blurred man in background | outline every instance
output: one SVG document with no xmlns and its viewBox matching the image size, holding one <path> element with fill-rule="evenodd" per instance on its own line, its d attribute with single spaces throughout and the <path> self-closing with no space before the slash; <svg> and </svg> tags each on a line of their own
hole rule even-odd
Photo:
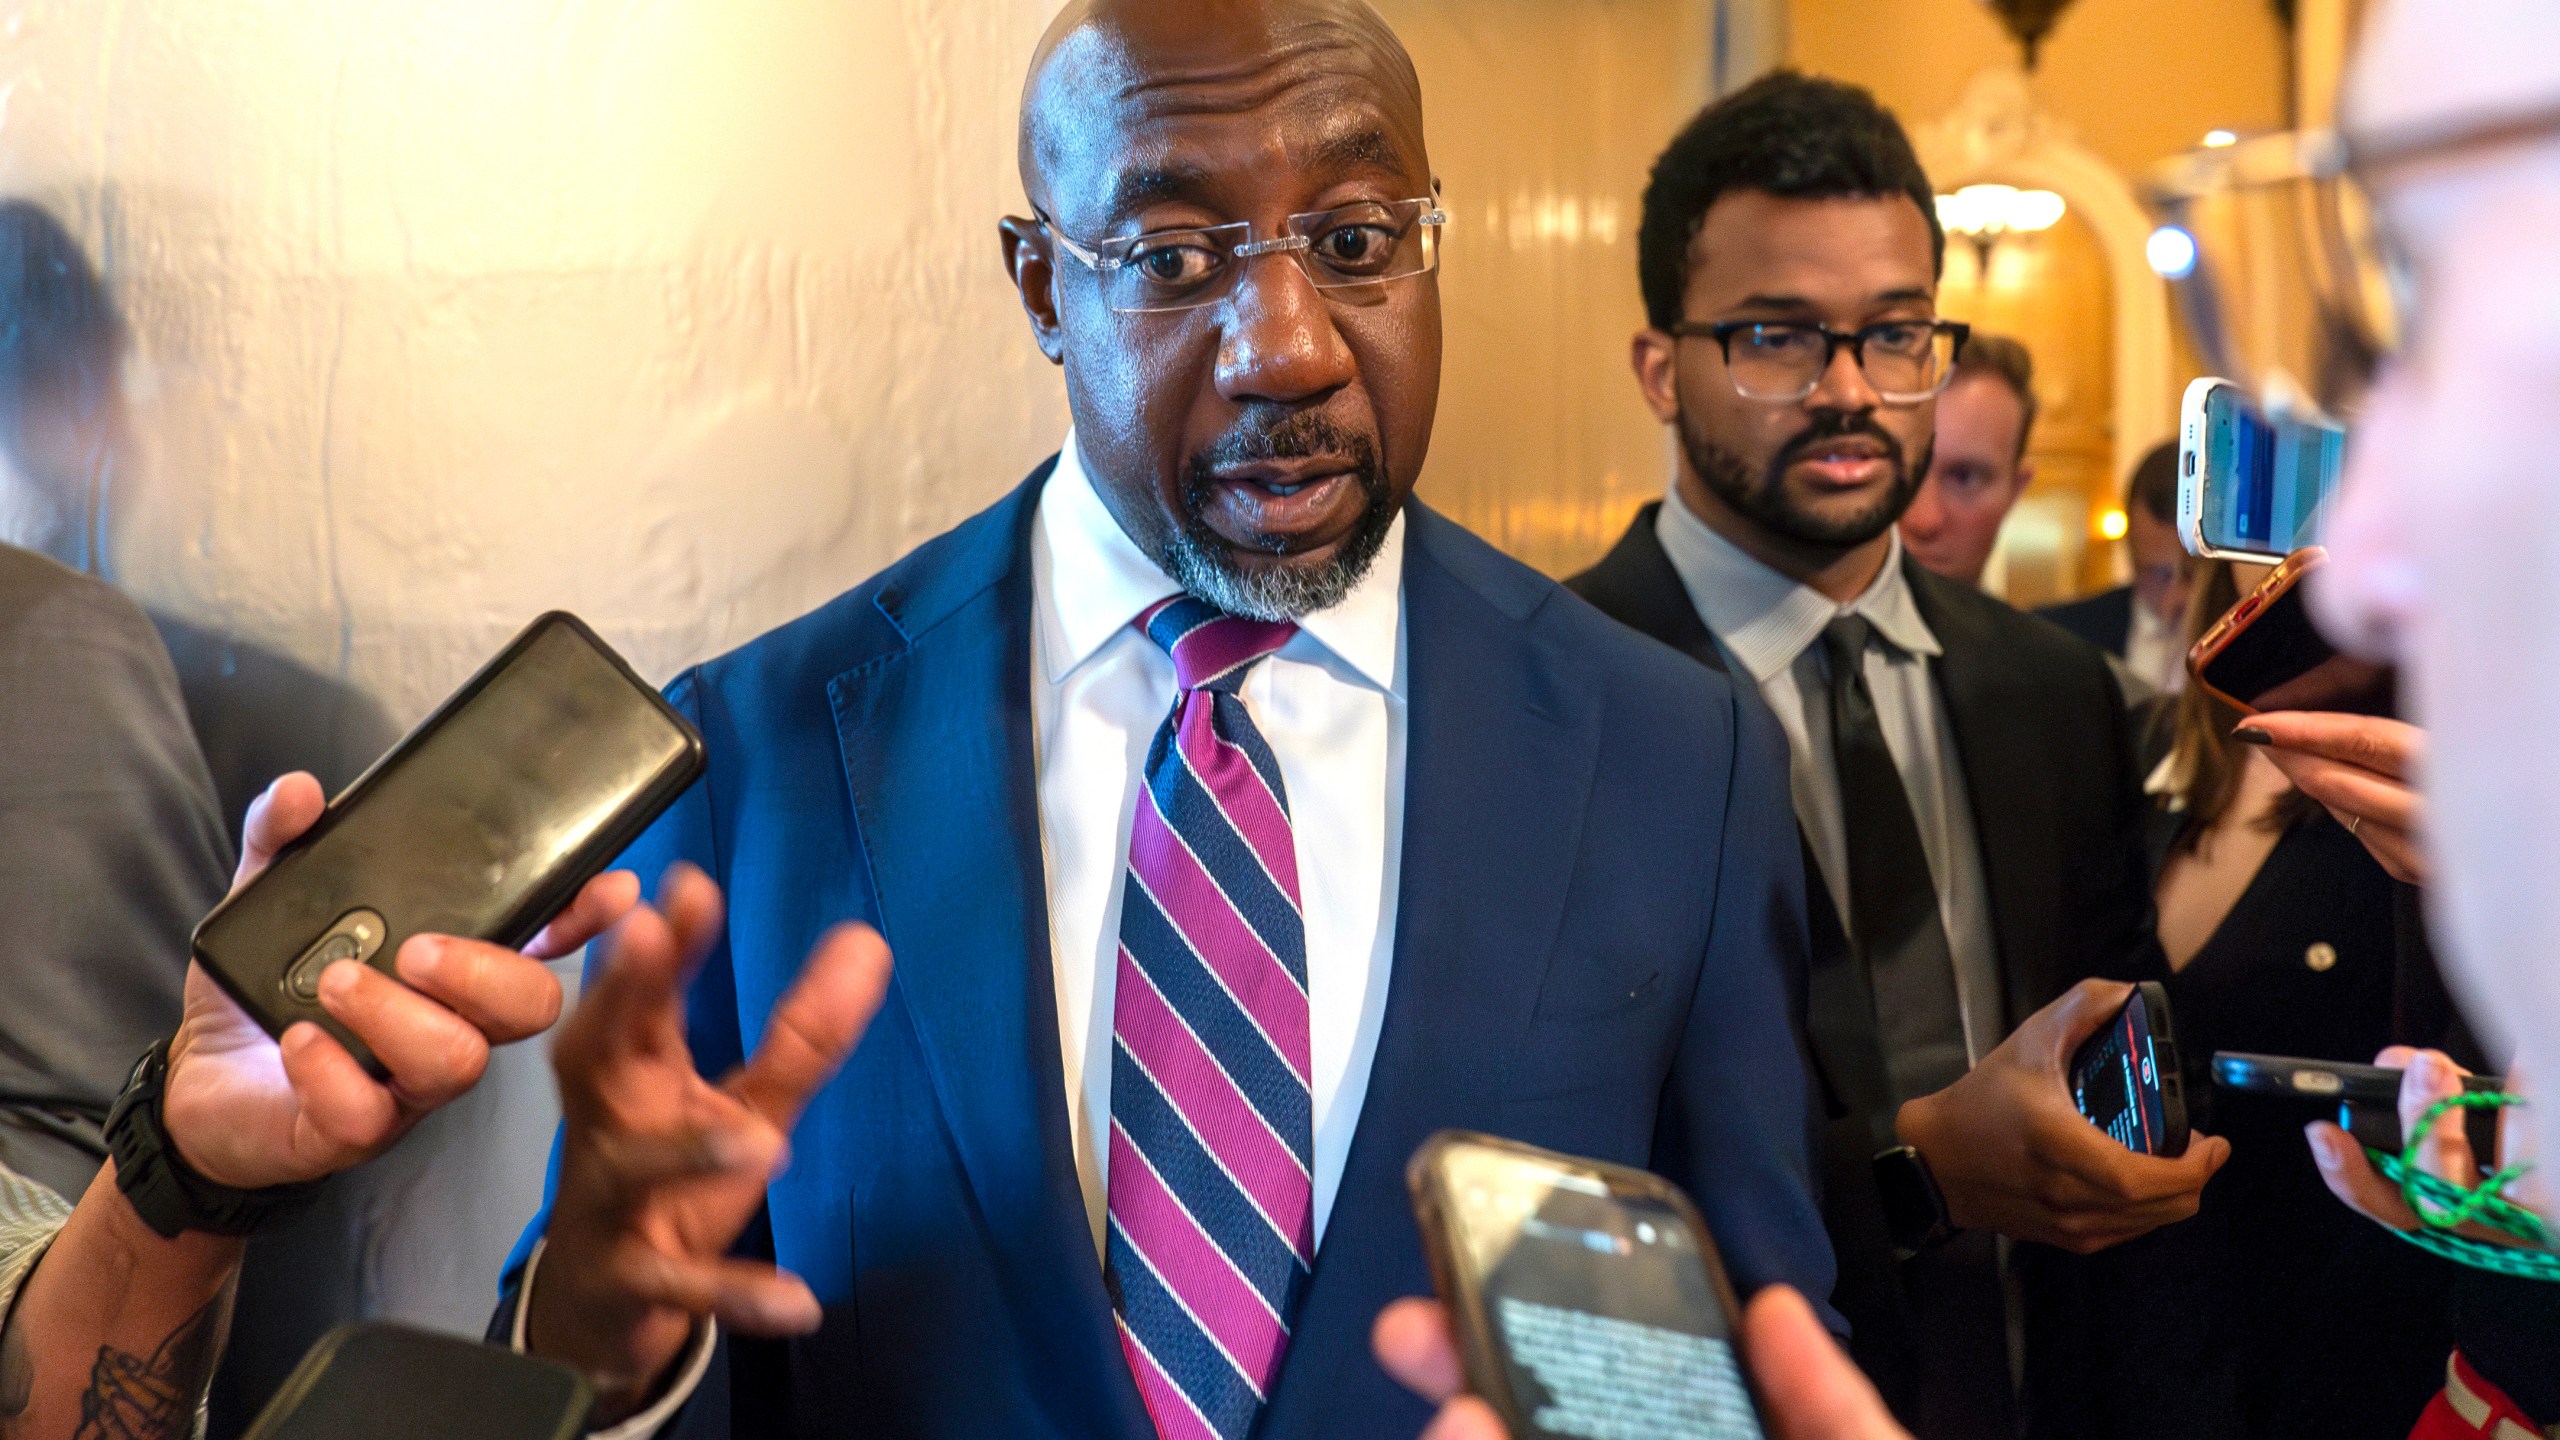
<svg viewBox="0 0 2560 1440">
<path fill-rule="evenodd" d="M 2130 582 L 2088 598 L 2042 609 L 2036 612 L 2117 658 L 2131 676 L 2153 691 L 2170 695 L 2182 690 L 2185 678 L 2183 630 L 2193 568 L 2176 531 L 2178 447 L 2166 442 L 2145 454 L 2128 479 L 2123 506 L 2127 519 L 2126 543 L 2134 573 Z"/>
<path fill-rule="evenodd" d="M 1956 358 L 1955 374 L 1939 397 L 1928 472 L 1899 523 L 1905 549 L 1922 567 L 1961 584 L 1980 586 L 2007 514 L 2034 479 L 2035 467 L 2026 455 L 2038 408 L 2031 355 L 2022 343 L 1993 333 L 1972 333 Z"/>
</svg>

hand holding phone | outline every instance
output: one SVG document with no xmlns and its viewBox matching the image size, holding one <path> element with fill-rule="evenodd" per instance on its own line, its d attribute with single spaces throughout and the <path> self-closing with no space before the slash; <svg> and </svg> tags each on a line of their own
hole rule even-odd
<svg viewBox="0 0 2560 1440">
<path fill-rule="evenodd" d="M 1408 1164 L 1408 1179 L 1436 1286 L 1445 1301 L 1470 1389 L 1492 1407 L 1515 1440 L 1607 1434 L 1643 1434 L 1669 1440 L 1764 1440 L 1765 1430 L 1735 1347 L 1739 1310 L 1704 1222 L 1677 1187 L 1645 1171 L 1570 1157 L 1483 1135 L 1446 1130 L 1428 1140 Z"/>
<path fill-rule="evenodd" d="M 2084 1042 L 2075 1055 L 2069 1075 L 2074 1104 L 2089 1122 L 2135 1153 L 2173 1157 L 2184 1153 L 2190 1135 L 2180 1064 L 2165 987 L 2154 981 L 2135 985 L 2133 992 L 2108 1026 Z"/>
<path fill-rule="evenodd" d="M 321 1001 L 321 978 L 337 960 L 353 960 L 392 976 L 403 942 L 418 934 L 451 935 L 513 948 L 528 940 L 694 781 L 704 764 L 700 737 L 594 633 L 571 615 L 542 615 L 199 924 L 192 940 L 194 958 L 271 1037 L 304 1020 L 330 1033 L 379 1078 L 385 1068 Z"/>
<path fill-rule="evenodd" d="M 426 1114 L 476 1084 L 492 1046 L 519 1041 L 547 1029 L 560 1012 L 561 986 L 539 960 L 569 954 L 622 917 L 638 897 L 636 878 L 618 871 L 590 881 L 523 953 L 464 940 L 411 947 L 399 957 L 399 980 L 353 965 L 342 972 L 352 984 L 323 991 L 322 1004 L 389 1072 L 370 1076 L 338 1041 L 308 1026 L 276 1040 L 197 963 L 188 968 L 180 1028 L 170 1043 L 162 1105 L 163 1127 L 189 1166 L 217 1184 L 248 1191 L 321 1179 L 380 1154 Z M 234 893 L 239 893 L 324 813 L 324 796 L 312 776 L 296 773 L 280 778 L 249 808 Z"/>
</svg>

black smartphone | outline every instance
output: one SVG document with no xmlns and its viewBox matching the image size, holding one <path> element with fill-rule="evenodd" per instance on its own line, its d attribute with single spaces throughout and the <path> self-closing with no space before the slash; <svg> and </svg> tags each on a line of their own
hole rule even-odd
<svg viewBox="0 0 2560 1440">
<path fill-rule="evenodd" d="M 2072 1062 L 2068 1078 L 2075 1105 L 2090 1122 L 2135 1152 L 2170 1157 L 2181 1155 L 2189 1142 L 2189 1121 L 2166 989 L 2156 981 L 2139 983 L 2109 1025 L 2082 1044 Z"/>
<path fill-rule="evenodd" d="M 2198 639 L 2189 654 L 2190 671 L 2205 690 L 2247 714 L 2288 709 L 2388 716 L 2396 712 L 2396 673 L 2392 668 L 2338 652 L 2320 633 L 2309 612 L 2302 582 L 2325 563 L 2326 553 L 2314 546 L 2291 555 Z"/>
<path fill-rule="evenodd" d="M 2405 1146 L 2396 1106 L 2404 1071 L 2375 1065 L 2218 1050 L 2211 1059 L 2215 1086 L 2237 1092 L 2338 1104 L 2336 1122 L 2362 1144 L 2394 1154 Z M 2468 1110 L 2465 1121 L 2476 1155 L 2494 1155 L 2497 1149 L 2497 1111 L 2490 1109 Z M 2462 1078 L 2465 1092 L 2484 1093 L 2503 1089 L 2502 1076 L 2475 1074 Z"/>
<path fill-rule="evenodd" d="M 1449 1309 L 1470 1387 L 1499 1413 L 1515 1440 L 1609 1435 L 1678 1437 L 1682 1440 L 1762 1440 L 1766 1433 L 1736 1348 L 1738 1307 L 1704 1222 L 1677 1186 L 1641 1170 L 1568 1156 L 1480 1134 L 1445 1130 L 1426 1141 L 1409 1162 L 1407 1176 L 1437 1291 Z"/>
<path fill-rule="evenodd" d="M 379 1065 L 318 1003 L 319 974 L 335 960 L 358 960 L 390 974 L 400 945 L 411 935 L 433 931 L 517 946 L 527 941 L 699 776 L 704 765 L 702 740 L 692 727 L 576 617 L 555 611 L 540 617 L 338 797 L 311 828 L 199 923 L 192 940 L 194 958 L 272 1035 L 300 1020 L 317 1021 L 378 1075 Z"/>
<path fill-rule="evenodd" d="M 2403 1070 L 2364 1064 L 2218 1050 L 2212 1058 L 2214 1081 L 2220 1087 L 2237 1091 L 2396 1109 Z M 2464 1077 L 2463 1089 L 2481 1094 L 2502 1088 L 2501 1077 L 2475 1074 Z"/>
<path fill-rule="evenodd" d="M 566 1366 L 460 1338 L 382 1322 L 359 1322 L 332 1330 L 306 1355 L 252 1424 L 245 1440 L 570 1440 L 582 1434 L 593 1395 L 583 1378 Z"/>
</svg>

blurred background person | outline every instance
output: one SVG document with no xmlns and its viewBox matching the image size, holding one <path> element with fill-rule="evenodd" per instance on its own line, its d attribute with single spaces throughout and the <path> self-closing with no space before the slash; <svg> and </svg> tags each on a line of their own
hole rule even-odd
<svg viewBox="0 0 2560 1440">
<path fill-rule="evenodd" d="M 1963 585 L 1980 586 L 2007 515 L 2033 480 L 2036 466 L 2026 457 L 2037 411 L 2032 356 L 2023 344 L 2004 336 L 1976 331 L 1957 356 L 1953 377 L 1939 395 L 1928 472 L 1898 524 L 1906 551 L 1924 568 Z"/>
<path fill-rule="evenodd" d="M 2041 609 L 2037 613 L 2119 659 L 2127 672 L 2154 693 L 2175 694 L 2185 688 L 2186 618 L 2189 609 L 2191 561 L 2176 531 L 2178 447 L 2166 442 L 2146 453 L 2129 478 L 2124 492 L 2125 544 L 2133 569 L 2132 581 L 2087 598 Z"/>
</svg>

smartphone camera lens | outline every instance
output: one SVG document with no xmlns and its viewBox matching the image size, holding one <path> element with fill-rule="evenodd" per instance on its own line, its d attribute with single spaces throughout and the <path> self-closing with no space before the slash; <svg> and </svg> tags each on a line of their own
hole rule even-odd
<svg viewBox="0 0 2560 1440">
<path fill-rule="evenodd" d="M 387 928 L 380 914 L 362 908 L 341 917 L 286 970 L 285 988 L 294 999 L 307 1004 L 317 1001 L 321 974 L 331 965 L 344 960 L 367 961 L 379 950 Z"/>
</svg>

